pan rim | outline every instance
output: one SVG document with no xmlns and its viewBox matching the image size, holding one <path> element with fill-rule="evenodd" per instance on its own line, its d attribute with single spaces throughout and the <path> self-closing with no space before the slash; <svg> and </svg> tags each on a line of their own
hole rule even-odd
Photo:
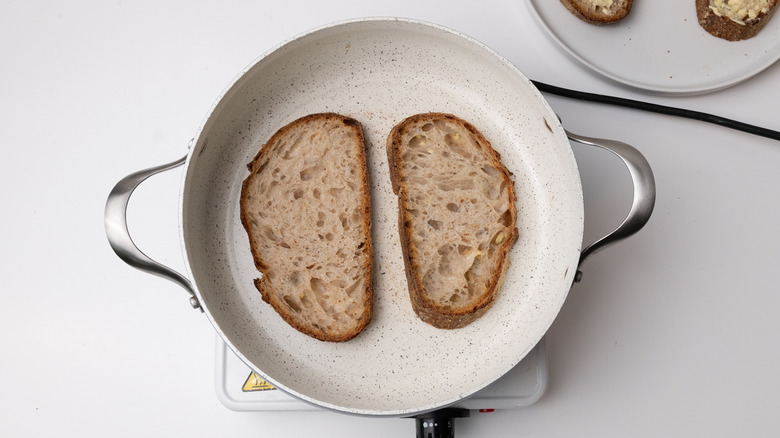
<svg viewBox="0 0 780 438">
<path fill-rule="evenodd" d="M 258 57 L 238 74 L 223 91 L 209 110 L 198 130 L 188 154 L 180 188 L 179 199 L 180 239 L 182 244 L 186 268 L 190 278 L 196 279 L 188 249 L 189 244 L 186 237 L 185 216 L 188 180 L 193 163 L 208 143 L 203 135 L 208 130 L 210 122 L 227 97 L 255 66 L 275 53 L 304 38 L 322 31 L 352 25 L 379 22 L 384 23 L 395 22 L 407 25 L 420 26 L 449 34 L 451 37 L 465 41 L 509 69 L 527 85 L 527 91 L 533 94 L 537 104 L 542 105 L 548 113 L 554 114 L 549 104 L 523 73 L 505 58 L 484 44 L 462 33 L 440 25 L 414 19 L 391 17 L 368 17 L 340 21 L 316 27 L 286 40 Z M 286 384 L 253 365 L 251 360 L 230 339 L 208 305 L 204 305 L 204 311 L 219 335 L 237 356 L 277 388 L 310 404 L 349 414 L 391 417 L 412 415 L 452 405 L 487 386 L 490 382 L 462 393 L 457 393 L 451 398 L 412 408 L 394 409 L 354 409 L 312 397 L 302 392 L 291 389 Z M 559 120 L 550 120 L 550 129 L 557 137 L 565 139 Z M 511 369 L 535 346 L 534 342 L 501 373 L 495 377 L 496 379 Z M 201 303 L 206 303 L 207 300 L 197 282 L 193 281 L 194 290 Z M 533 335 L 538 341 L 549 328 L 555 318 L 554 317 L 542 328 L 540 333 Z M 553 314 L 557 315 L 568 293 L 566 288 Z M 577 181 L 579 185 L 579 173 L 572 153 L 570 157 Z M 579 253 L 582 236 L 582 221 L 580 221 L 579 237 L 576 252 Z M 573 189 L 579 193 L 580 205 L 582 200 L 581 185 Z M 576 259 L 569 264 L 576 266 Z"/>
</svg>

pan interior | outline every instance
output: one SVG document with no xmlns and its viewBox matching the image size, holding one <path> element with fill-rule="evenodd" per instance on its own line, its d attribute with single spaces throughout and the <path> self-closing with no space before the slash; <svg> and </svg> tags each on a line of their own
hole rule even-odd
<svg viewBox="0 0 780 438">
<path fill-rule="evenodd" d="M 526 78 L 498 55 L 471 39 L 440 27 L 408 20 L 376 19 L 353 21 L 319 29 L 290 41 L 263 57 L 239 77 L 214 108 L 201 129 L 189 157 L 182 193 L 182 234 L 189 271 L 209 318 L 230 347 L 248 364 L 282 390 L 322 406 L 357 414 L 402 415 L 449 405 L 493 382 L 520 361 L 542 337 L 558 312 L 572 283 L 582 239 L 583 208 L 580 181 L 572 151 L 553 112 Z M 247 164 L 276 129 L 301 116 L 318 112 L 337 112 L 360 120 L 365 130 L 371 179 L 375 257 L 375 312 L 373 322 L 358 337 L 345 343 L 323 343 L 290 328 L 262 299 L 252 284 L 257 275 L 240 220 L 238 199 Z M 519 239 L 511 254 L 511 266 L 498 299 L 485 316 L 463 329 L 439 330 L 417 319 L 409 301 L 397 228 L 397 202 L 390 185 L 384 140 L 394 125 L 411 114 L 431 111 L 452 113 L 475 124 L 492 143 L 516 179 Z"/>
</svg>

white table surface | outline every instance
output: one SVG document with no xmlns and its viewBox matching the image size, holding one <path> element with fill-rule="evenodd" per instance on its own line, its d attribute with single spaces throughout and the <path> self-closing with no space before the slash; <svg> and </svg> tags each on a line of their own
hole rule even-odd
<svg viewBox="0 0 780 438">
<path fill-rule="evenodd" d="M 776 64 L 743 84 L 713 94 L 691 97 L 663 97 L 638 93 L 597 76 L 565 56 L 537 27 L 522 0 L 473 2 L 432 1 L 222 2 L 157 1 L 8 1 L 0 5 L 0 206 L 0 273 L 0 437 L 274 436 L 413 437 L 412 420 L 363 418 L 325 412 L 293 413 L 236 413 L 219 404 L 214 391 L 214 331 L 205 317 L 191 309 L 180 287 L 126 266 L 110 250 L 103 231 L 103 208 L 108 191 L 125 174 L 178 158 L 217 97 L 237 73 L 270 48 L 312 27 L 357 16 L 398 16 L 422 19 L 457 29 L 494 48 L 532 78 L 557 85 L 705 111 L 780 130 L 780 65 Z M 550 386 L 545 396 L 533 407 L 475 415 L 457 422 L 457 436 L 612 437 L 773 436 L 780 428 L 780 292 L 777 266 L 780 259 L 780 143 L 699 122 L 552 97 L 548 99 L 568 129 L 582 134 L 620 139 L 642 150 L 656 173 L 658 196 L 654 217 L 640 234 L 592 257 L 548 335 Z M 183 271 L 178 238 L 177 208 L 180 172 L 169 172 L 142 184 L 131 201 L 128 216 L 137 244 L 156 259 Z M 629 196 L 626 177 L 615 160 L 575 145 L 586 193 L 586 240 L 618 224 Z"/>
</svg>

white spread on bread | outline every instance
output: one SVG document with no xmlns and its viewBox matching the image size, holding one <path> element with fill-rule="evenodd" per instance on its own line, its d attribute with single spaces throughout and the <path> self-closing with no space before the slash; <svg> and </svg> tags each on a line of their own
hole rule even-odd
<svg viewBox="0 0 780 438">
<path fill-rule="evenodd" d="M 633 4 L 633 0 L 560 0 L 566 9 L 582 20 L 595 25 L 601 25 L 614 23 L 623 19 L 629 14 Z"/>
<path fill-rule="evenodd" d="M 739 24 L 744 25 L 753 21 L 762 13 L 766 14 L 769 10 L 773 0 L 710 0 L 710 8 L 717 16 L 724 16 Z"/>
<path fill-rule="evenodd" d="M 592 0 L 591 3 L 595 10 L 603 13 L 607 15 L 611 15 L 616 12 L 613 8 L 614 0 Z"/>
</svg>

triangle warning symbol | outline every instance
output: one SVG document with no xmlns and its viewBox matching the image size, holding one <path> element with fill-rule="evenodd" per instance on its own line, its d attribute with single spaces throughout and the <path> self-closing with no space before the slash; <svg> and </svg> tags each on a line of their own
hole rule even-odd
<svg viewBox="0 0 780 438">
<path fill-rule="evenodd" d="M 241 391 L 247 392 L 260 391 L 273 390 L 277 389 L 256 373 L 253 370 L 249 375 L 244 384 Z"/>
</svg>

